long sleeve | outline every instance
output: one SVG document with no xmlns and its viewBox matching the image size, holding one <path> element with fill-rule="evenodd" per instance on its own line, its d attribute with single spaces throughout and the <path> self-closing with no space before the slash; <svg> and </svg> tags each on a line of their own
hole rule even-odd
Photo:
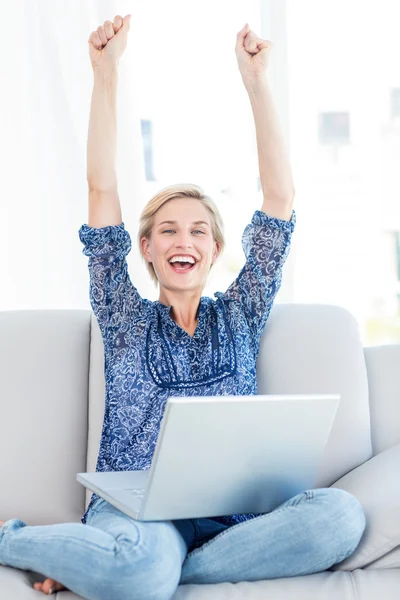
<svg viewBox="0 0 400 600">
<path fill-rule="evenodd" d="M 110 327 L 118 327 L 140 315 L 143 309 L 144 302 L 137 290 L 133 285 L 129 277 L 126 257 L 132 246 L 130 235 L 125 229 L 124 222 L 119 225 L 108 226 L 101 228 L 93 228 L 86 224 L 82 225 L 79 231 L 79 238 L 84 245 L 83 254 L 89 257 L 90 293 L 90 302 L 104 338 Z"/>
<path fill-rule="evenodd" d="M 245 228 L 242 239 L 242 245 L 247 261 L 238 276 L 221 297 L 228 300 L 236 300 L 240 303 L 251 332 L 255 346 L 258 348 L 261 335 L 267 320 L 275 298 L 279 290 L 282 279 L 282 268 L 289 253 L 292 233 L 296 222 L 296 216 L 294 210 L 290 221 L 272 217 L 261 211 L 256 210 L 250 224 Z"/>
</svg>

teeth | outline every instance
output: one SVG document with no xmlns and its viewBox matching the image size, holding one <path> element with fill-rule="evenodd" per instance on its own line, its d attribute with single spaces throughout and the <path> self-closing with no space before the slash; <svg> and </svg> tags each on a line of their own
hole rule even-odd
<svg viewBox="0 0 400 600">
<path fill-rule="evenodd" d="M 169 262 L 171 263 L 176 262 L 189 262 L 194 265 L 195 261 L 192 257 L 188 256 L 173 256 L 175 257 L 171 258 Z"/>
</svg>

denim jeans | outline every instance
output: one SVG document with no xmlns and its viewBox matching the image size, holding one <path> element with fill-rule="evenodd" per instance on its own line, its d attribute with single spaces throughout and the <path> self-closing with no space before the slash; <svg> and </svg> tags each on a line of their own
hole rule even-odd
<svg viewBox="0 0 400 600">
<path fill-rule="evenodd" d="M 235 525 L 226 526 L 210 519 L 187 519 L 178 521 L 140 522 L 127 516 L 102 499 L 97 499 L 88 515 L 87 523 L 65 523 L 41 526 L 28 526 L 19 519 L 9 519 L 0 530 L 0 564 L 36 572 L 55 579 L 77 594 L 89 600 L 170 600 L 179 584 L 252 581 L 309 574 L 328 569 L 354 552 L 359 543 L 365 527 L 365 517 L 361 505 L 351 494 L 337 488 L 321 488 L 300 493 L 269 513 Z"/>
</svg>

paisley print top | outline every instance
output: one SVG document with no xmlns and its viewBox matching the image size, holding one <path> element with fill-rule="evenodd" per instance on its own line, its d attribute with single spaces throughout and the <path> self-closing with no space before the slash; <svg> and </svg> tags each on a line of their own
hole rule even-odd
<svg viewBox="0 0 400 600">
<path fill-rule="evenodd" d="M 246 262 L 238 276 L 224 293 L 216 292 L 213 299 L 203 296 L 199 304 L 197 329 L 192 337 L 170 317 L 170 306 L 142 298 L 130 280 L 126 258 L 131 249 L 131 239 L 123 224 L 96 228 L 83 224 L 79 231 L 79 238 L 84 245 L 83 254 L 89 257 L 90 303 L 102 334 L 105 356 L 104 366 L 106 387 L 105 411 L 96 471 L 146 470 L 150 467 L 166 403 L 169 396 L 245 395 L 257 395 L 256 363 L 261 335 L 281 283 L 283 265 L 289 252 L 291 237 L 297 219 L 294 210 L 290 221 L 278 219 L 257 210 L 244 231 L 242 241 Z M 247 514 L 215 517 L 218 522 L 233 524 L 256 516 Z M 81 520 L 85 524 L 88 510 L 98 496 L 93 494 L 89 506 Z"/>
</svg>

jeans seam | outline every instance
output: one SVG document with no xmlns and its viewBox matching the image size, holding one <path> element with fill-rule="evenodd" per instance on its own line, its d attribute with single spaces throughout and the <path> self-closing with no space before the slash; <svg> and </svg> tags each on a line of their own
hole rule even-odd
<svg viewBox="0 0 400 600">
<path fill-rule="evenodd" d="M 131 542 L 130 547 L 132 548 L 136 548 L 141 545 L 142 539 L 140 533 L 139 527 L 136 527 L 136 531 L 137 537 L 135 541 L 131 538 L 129 538 Z M 95 527 L 95 525 L 91 525 L 92 517 L 94 517 L 102 511 L 96 508 L 92 511 L 91 509 L 87 516 L 91 516 L 90 522 L 87 523 L 87 526 L 91 527 Z M 119 542 L 118 538 L 123 538 L 125 533 L 120 533 L 115 539 L 116 544 Z M 117 554 L 124 550 L 123 546 L 121 549 L 116 551 Z M 93 544 L 96 547 L 101 548 L 103 547 Z M 67 538 L 70 539 L 70 537 Z"/>
<path fill-rule="evenodd" d="M 84 540 L 86 544 L 90 547 L 93 547 L 102 550 L 106 552 L 110 552 L 108 549 L 93 543 L 87 540 Z M 73 536 L 60 536 L 59 534 L 58 538 L 61 539 L 72 539 L 79 542 L 82 542 L 82 538 L 77 538 Z M 53 540 L 54 538 L 54 534 L 50 536 L 42 536 L 41 540 L 42 539 L 46 539 Z M 7 531 L 4 531 L 0 537 L 0 544 L 4 533 Z"/>
<path fill-rule="evenodd" d="M 278 508 L 271 512 L 258 517 L 253 518 L 234 525 L 235 529 L 245 526 L 250 523 L 256 519 L 262 519 L 274 513 L 278 513 L 283 512 L 288 509 L 296 506 L 301 502 L 300 498 L 299 501 L 295 504 L 288 505 L 281 508 Z M 202 551 L 214 542 L 217 538 L 221 538 L 229 533 L 233 529 L 230 527 L 222 532 L 221 532 L 200 547 L 195 549 L 189 553 L 188 552 L 187 558 L 197 554 Z M 310 500 L 314 497 L 312 490 L 307 490 L 309 491 L 303 492 L 305 495 L 305 500 Z"/>
<path fill-rule="evenodd" d="M 88 546 L 96 548 L 104 551 L 113 553 L 114 552 L 109 550 L 109 549 L 89 541 L 83 538 L 69 535 L 68 536 L 54 534 L 47 536 L 42 535 L 40 539 L 40 541 L 45 540 L 54 540 L 56 536 L 60 540 L 71 540 L 82 543 L 83 540 Z"/>
</svg>

